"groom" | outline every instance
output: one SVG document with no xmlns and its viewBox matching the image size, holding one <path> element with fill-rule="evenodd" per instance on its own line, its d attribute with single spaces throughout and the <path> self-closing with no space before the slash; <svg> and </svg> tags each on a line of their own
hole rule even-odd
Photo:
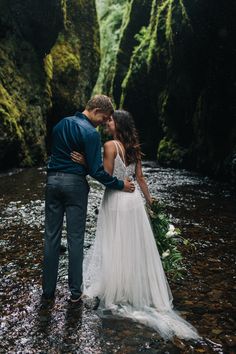
<svg viewBox="0 0 236 354">
<path fill-rule="evenodd" d="M 104 169 L 101 156 L 101 147 L 100 136 L 96 129 L 96 127 L 105 123 L 113 112 L 113 108 L 111 100 L 106 95 L 96 95 L 89 100 L 83 112 L 78 112 L 73 116 L 62 119 L 53 129 L 52 142 L 52 152 L 47 171 L 47 179 L 45 201 L 45 236 L 43 270 L 43 279 L 42 283 L 43 291 L 43 299 L 48 300 L 53 299 L 56 287 L 59 259 L 61 235 L 64 213 L 66 214 L 67 234 L 69 260 L 68 279 L 72 302 L 79 302 L 81 297 L 83 249 L 89 187 L 85 176 L 88 174 L 107 187 L 128 192 L 133 192 L 135 187 L 133 183 L 127 180 L 123 181 L 109 175 Z M 86 158 L 87 166 L 81 165 L 73 162 L 70 155 L 73 150 L 84 153 Z"/>
</svg>

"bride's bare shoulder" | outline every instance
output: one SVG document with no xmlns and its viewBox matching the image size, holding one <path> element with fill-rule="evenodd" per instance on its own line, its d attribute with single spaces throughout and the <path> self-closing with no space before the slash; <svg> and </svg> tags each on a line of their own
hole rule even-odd
<svg viewBox="0 0 236 354">
<path fill-rule="evenodd" d="M 106 141 L 104 144 L 104 149 L 114 151 L 116 150 L 116 148 L 113 140 L 108 140 L 110 141 Z"/>
<path fill-rule="evenodd" d="M 116 147 L 113 141 L 114 140 L 110 140 L 104 143 L 104 154 L 108 154 L 113 156 L 114 158 L 116 154 Z"/>
</svg>

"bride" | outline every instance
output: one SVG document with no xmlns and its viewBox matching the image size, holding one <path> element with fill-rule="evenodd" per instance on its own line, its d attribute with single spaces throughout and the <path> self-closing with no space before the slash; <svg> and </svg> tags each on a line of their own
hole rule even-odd
<svg viewBox="0 0 236 354">
<path fill-rule="evenodd" d="M 141 194 L 137 186 L 139 186 L 148 204 L 151 205 L 152 199 L 142 172 L 141 159 L 141 152 L 137 134 L 132 117 L 127 111 L 117 109 L 107 123 L 107 132 L 115 139 L 104 143 L 104 167 L 107 172 L 122 180 L 126 178 L 134 179 L 137 189 L 132 193 L 125 193 L 121 191 L 106 189 L 103 197 L 98 216 L 96 236 L 95 241 L 84 260 L 83 289 L 84 294 L 90 297 L 98 297 L 100 301 L 100 308 L 110 309 L 112 313 L 127 317 L 153 328 L 164 338 L 168 339 L 175 335 L 181 338 L 190 339 L 195 339 L 199 338 L 196 330 L 173 310 L 172 295 L 165 275 L 148 216 L 146 212 Z M 75 152 L 71 154 L 74 162 L 87 163 L 81 154 Z"/>
</svg>

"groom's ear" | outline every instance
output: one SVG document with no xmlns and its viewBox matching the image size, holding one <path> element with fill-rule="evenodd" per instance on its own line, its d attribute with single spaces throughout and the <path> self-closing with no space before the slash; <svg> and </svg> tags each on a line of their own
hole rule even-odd
<svg viewBox="0 0 236 354">
<path fill-rule="evenodd" d="M 93 110 L 94 114 L 101 113 L 101 109 L 99 108 L 94 108 Z"/>
<path fill-rule="evenodd" d="M 90 116 L 91 118 L 96 116 L 99 111 L 99 108 L 92 108 L 94 109 L 90 110 Z"/>
</svg>

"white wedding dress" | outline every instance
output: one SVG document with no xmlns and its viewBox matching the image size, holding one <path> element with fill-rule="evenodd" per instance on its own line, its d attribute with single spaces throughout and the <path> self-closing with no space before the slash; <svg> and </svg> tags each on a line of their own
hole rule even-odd
<svg viewBox="0 0 236 354">
<path fill-rule="evenodd" d="M 141 194 L 136 186 L 135 192 L 131 193 L 109 189 L 105 190 L 98 216 L 96 237 L 93 245 L 86 256 L 84 261 L 83 290 L 84 294 L 90 297 L 99 297 L 100 301 L 100 307 L 111 310 L 115 314 L 130 318 L 155 329 L 163 338 L 168 339 L 175 335 L 181 338 L 190 339 L 200 338 L 193 327 L 172 310 L 172 296 L 162 265 L 153 234 L 149 219 L 146 212 Z M 114 163 L 113 175 L 122 180 L 127 177 L 133 177 L 135 173 L 135 163 L 126 167 L 118 151 L 118 142 L 114 141 L 116 145 L 117 153 Z"/>
</svg>

